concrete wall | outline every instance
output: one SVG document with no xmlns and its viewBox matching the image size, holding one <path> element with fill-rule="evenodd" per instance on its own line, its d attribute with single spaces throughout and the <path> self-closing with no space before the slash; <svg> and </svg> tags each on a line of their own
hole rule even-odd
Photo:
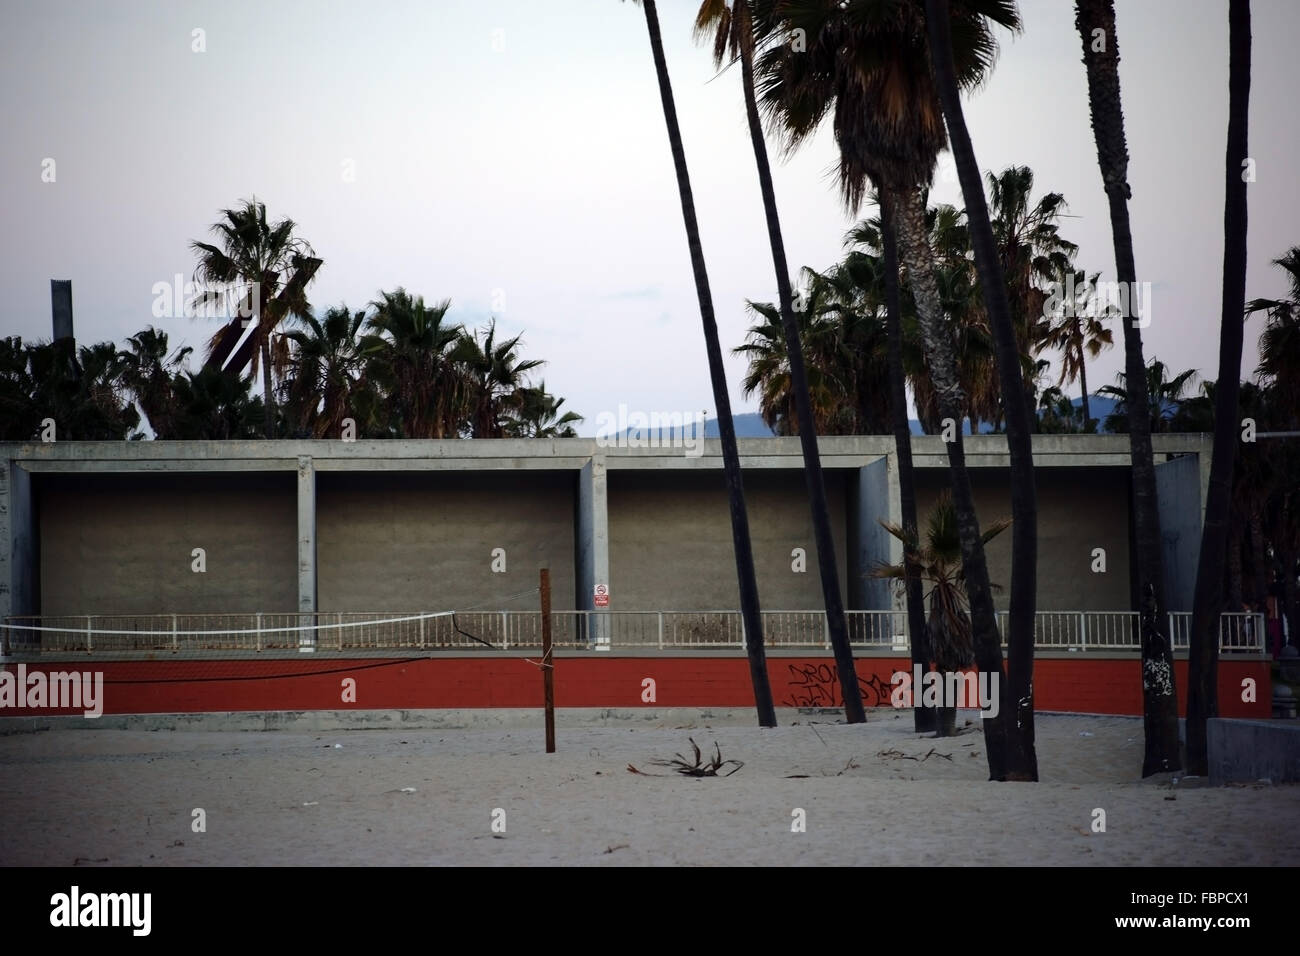
<svg viewBox="0 0 1300 956">
<path fill-rule="evenodd" d="M 222 475 L 170 475 L 162 474 L 73 476 L 41 474 L 34 480 L 40 539 L 41 614 L 50 615 L 133 613 L 292 612 L 297 606 L 295 485 L 292 473 L 231 473 Z M 206 572 L 192 570 L 193 548 L 205 550 Z"/>
<path fill-rule="evenodd" d="M 506 600 L 511 595 L 537 587 L 539 566 L 550 563 L 553 608 L 572 609 L 575 591 L 575 475 L 570 472 L 435 472 L 358 474 L 318 471 L 316 475 L 317 606 L 322 611 L 453 610 L 485 605 L 485 610 L 536 610 L 536 594 Z M 505 572 L 492 571 L 493 549 L 505 550 Z"/>
<path fill-rule="evenodd" d="M 1207 744 L 1210 780 L 1214 786 L 1234 782 L 1255 782 L 1262 779 L 1270 780 L 1275 784 L 1300 782 L 1300 723 L 1293 721 L 1255 720 L 1233 720 L 1213 717 L 1207 721 Z"/>
<path fill-rule="evenodd" d="M 676 470 L 651 473 L 621 470 L 608 472 L 611 610 L 713 610 L 738 608 L 739 599 L 730 513 L 723 475 L 718 471 Z M 798 610 L 824 607 L 809 506 L 802 471 L 752 470 L 744 472 L 744 485 L 761 606 L 766 610 Z M 848 602 L 846 551 L 847 528 L 846 487 L 850 474 L 856 482 L 857 472 L 825 471 L 842 597 Z M 793 548 L 804 548 L 806 572 L 792 572 Z"/>
<path fill-rule="evenodd" d="M 1071 468 L 1036 468 L 1038 502 L 1038 610 L 1129 610 L 1131 605 L 1129 551 L 1129 505 L 1126 473 L 1119 469 L 1079 467 Z M 974 468 L 970 470 L 977 512 L 983 529 L 995 519 L 1012 517 L 1007 471 Z M 1010 527 L 985 547 L 991 581 L 1004 589 L 994 593 L 996 607 L 1001 611 L 1009 607 L 1011 544 L 1012 533 Z M 918 522 L 922 532 L 940 490 L 949 485 L 946 469 L 917 469 Z M 1094 573 L 1091 569 L 1093 548 L 1105 549 L 1106 573 Z"/>
<path fill-rule="evenodd" d="M 1155 464 L 1155 471 L 1163 554 L 1163 572 L 1166 608 L 1171 611 L 1191 611 L 1194 596 L 1201 535 L 1201 472 L 1198 456 L 1188 455 Z"/>
</svg>

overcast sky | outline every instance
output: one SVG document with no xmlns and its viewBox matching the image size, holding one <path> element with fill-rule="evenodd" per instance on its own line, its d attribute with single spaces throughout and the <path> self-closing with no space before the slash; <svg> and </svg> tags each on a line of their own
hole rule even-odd
<svg viewBox="0 0 1300 956">
<path fill-rule="evenodd" d="M 221 210 L 255 194 L 273 219 L 289 216 L 325 262 L 309 293 L 317 310 L 344 302 L 355 310 L 399 284 L 429 300 L 452 299 L 454 318 L 474 326 L 493 313 L 510 332 L 523 331 L 528 356 L 546 359 L 545 383 L 584 416 L 587 435 L 603 410 L 714 410 L 681 214 L 643 13 L 615 0 L 536 0 L 93 2 L 0 0 L 0 103 L 7 121 L 0 158 L 0 205 L 6 220 L 0 251 L 0 334 L 49 338 L 49 279 L 72 279 L 78 341 L 117 340 L 154 323 L 179 344 L 202 345 L 214 323 L 151 315 L 154 285 L 194 271 L 189 241 L 204 238 Z M 1118 24 L 1138 278 L 1152 283 L 1152 326 L 1144 331 L 1147 356 L 1215 376 L 1219 322 L 1228 47 L 1226 0 L 1118 0 Z M 1080 245 L 1079 267 L 1114 279 L 1111 234 L 1088 116 L 1086 83 L 1071 2 L 1022 0 L 1023 34 L 1002 36 L 1002 54 L 990 82 L 967 99 L 967 119 L 982 169 L 1030 165 L 1039 191 L 1061 191 L 1071 207 L 1062 234 Z M 741 344 L 748 324 L 744 299 L 774 300 L 775 286 L 737 72 L 715 78 L 707 50 L 691 42 L 696 0 L 660 0 L 660 15 L 724 349 Z M 1294 38 L 1300 35 L 1300 5 L 1291 0 L 1254 0 L 1250 143 L 1258 178 L 1250 188 L 1248 297 L 1282 295 L 1282 275 L 1269 261 L 1300 242 Z M 790 266 L 829 267 L 853 218 L 842 209 L 830 171 L 836 155 L 828 132 L 774 171 Z M 1123 363 L 1119 347 L 1090 365 L 1089 385 L 1110 383 Z M 728 379 L 735 411 L 756 410 L 739 392 L 744 362 L 728 358 Z M 1254 369 L 1260 318 L 1248 324 L 1243 372 Z M 934 197 L 961 205 L 957 183 L 939 181 Z M 53 158 L 55 182 L 41 181 Z"/>
</svg>

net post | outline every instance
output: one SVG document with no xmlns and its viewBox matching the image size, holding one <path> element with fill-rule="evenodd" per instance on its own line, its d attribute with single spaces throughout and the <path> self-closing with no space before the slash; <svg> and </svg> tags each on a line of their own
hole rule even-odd
<svg viewBox="0 0 1300 956">
<path fill-rule="evenodd" d="M 540 572 L 540 607 L 542 619 L 542 667 L 544 687 L 545 733 L 546 753 L 555 753 L 554 700 L 554 670 L 552 657 L 551 608 L 550 575 L 548 567 L 541 567 Z"/>
</svg>

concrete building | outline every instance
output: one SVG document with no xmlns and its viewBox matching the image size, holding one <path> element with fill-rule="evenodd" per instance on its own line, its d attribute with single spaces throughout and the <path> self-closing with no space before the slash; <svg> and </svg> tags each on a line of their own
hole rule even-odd
<svg viewBox="0 0 1300 956">
<path fill-rule="evenodd" d="M 510 596 L 535 586 L 538 566 L 550 566 L 556 610 L 591 609 L 598 584 L 607 588 L 610 610 L 727 610 L 739 605 L 720 444 L 710 439 L 697 457 L 673 447 L 603 447 L 592 439 L 550 440 L 129 442 L 0 444 L 0 616 L 426 610 L 509 607 Z M 1040 534 L 1038 607 L 1043 610 L 1131 610 L 1134 606 L 1127 436 L 1034 436 Z M 761 600 L 765 610 L 818 609 L 822 597 L 797 438 L 742 439 L 740 446 Z M 888 586 L 865 575 L 877 561 L 898 560 L 900 547 L 877 523 L 899 518 L 897 470 L 892 437 L 824 437 L 820 443 L 846 605 L 852 609 L 888 609 L 893 599 Z M 1190 610 L 1209 469 L 1210 436 L 1154 435 L 1169 610 Z M 965 438 L 980 519 L 984 522 L 1010 515 L 1006 442 L 1001 435 Z M 921 520 L 947 481 L 947 458 L 940 437 L 913 438 Z M 1009 584 L 1010 533 L 988 547 L 992 581 Z M 1105 572 L 1093 571 L 1099 549 L 1104 550 Z"/>
</svg>

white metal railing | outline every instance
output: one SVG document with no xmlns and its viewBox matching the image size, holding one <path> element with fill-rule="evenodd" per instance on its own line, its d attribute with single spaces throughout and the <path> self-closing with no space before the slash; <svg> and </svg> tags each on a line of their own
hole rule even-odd
<svg viewBox="0 0 1300 956">
<path fill-rule="evenodd" d="M 541 614 L 536 611 L 476 611 L 472 612 L 289 612 L 234 614 L 176 614 L 9 617 L 0 629 L 0 654 L 90 653 L 330 650 L 347 651 L 541 648 Z M 570 610 L 551 613 L 553 643 L 557 648 L 595 650 L 744 649 L 746 637 L 739 611 L 611 611 Z M 1129 611 L 1037 611 L 1035 621 L 1035 649 L 1073 651 L 1140 650 L 1139 614 Z M 763 611 L 764 643 L 772 649 L 830 648 L 824 611 Z M 902 652 L 909 647 L 907 616 L 903 611 L 847 610 L 846 627 L 854 649 Z M 1227 654 L 1263 654 L 1266 644 L 1263 614 L 1231 611 L 1220 616 L 1220 652 Z M 1191 613 L 1170 612 L 1165 623 L 1175 652 L 1188 649 Z M 997 612 L 998 626 L 1005 646 L 1009 613 Z"/>
</svg>

